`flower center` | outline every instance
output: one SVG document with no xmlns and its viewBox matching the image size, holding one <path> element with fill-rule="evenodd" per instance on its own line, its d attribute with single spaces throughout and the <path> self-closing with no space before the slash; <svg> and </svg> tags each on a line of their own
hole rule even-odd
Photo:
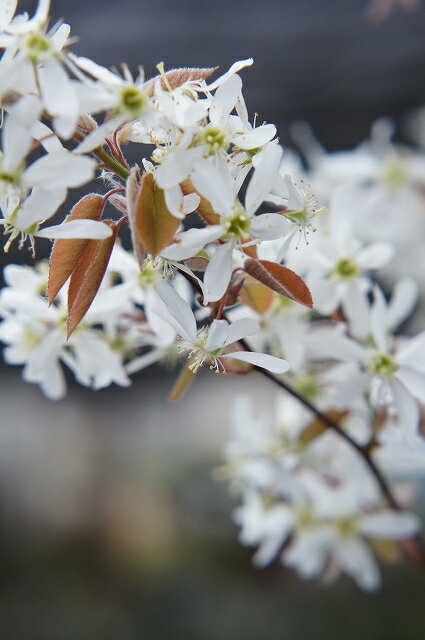
<svg viewBox="0 0 425 640">
<path fill-rule="evenodd" d="M 50 40 L 43 34 L 38 32 L 31 34 L 25 41 L 24 45 L 27 52 L 27 55 L 31 62 L 36 63 L 47 56 L 45 55 L 50 52 L 52 48 Z"/>
<path fill-rule="evenodd" d="M 296 527 L 298 531 L 307 529 L 311 528 L 315 526 L 317 522 L 313 509 L 308 505 L 307 505 L 298 509 L 296 513 L 297 521 Z"/>
<path fill-rule="evenodd" d="M 124 335 L 119 333 L 117 333 L 114 337 L 107 341 L 111 349 L 119 353 L 124 353 L 128 350 L 129 344 Z"/>
<path fill-rule="evenodd" d="M 138 283 L 142 288 L 150 288 L 155 286 L 162 278 L 161 274 L 159 272 L 159 266 L 158 261 L 150 259 L 146 259 L 144 262 L 141 270 L 137 277 Z"/>
<path fill-rule="evenodd" d="M 356 534 L 357 530 L 357 519 L 354 517 L 342 517 L 336 519 L 334 523 L 338 533 L 342 537 L 351 537 Z"/>
<path fill-rule="evenodd" d="M 3 249 L 6 254 L 9 251 L 10 247 L 15 240 L 19 238 L 19 249 L 22 249 L 26 241 L 29 240 L 30 245 L 33 257 L 35 256 L 34 237 L 39 228 L 39 223 L 36 222 L 25 229 L 15 227 L 18 208 L 16 208 L 9 216 L 6 220 L 0 220 L 0 225 L 4 227 L 3 235 L 10 235 Z"/>
<path fill-rule="evenodd" d="M 250 225 L 250 219 L 247 215 L 245 210 L 241 204 L 237 203 L 234 210 L 234 214 L 224 219 L 223 225 L 226 231 L 226 239 L 230 240 L 236 238 L 240 240 L 244 240 L 249 236 L 248 232 Z"/>
<path fill-rule="evenodd" d="M 339 260 L 334 268 L 333 273 L 336 276 L 341 279 L 349 279 L 354 278 L 359 275 L 360 271 L 356 263 L 350 259 L 344 258 Z"/>
<path fill-rule="evenodd" d="M 12 184 L 15 182 L 15 178 L 13 175 L 2 172 L 0 172 L 0 182 L 4 182 Z"/>
<path fill-rule="evenodd" d="M 26 327 L 23 333 L 23 347 L 26 352 L 30 352 L 37 347 L 40 342 L 42 338 L 30 328 Z"/>
<path fill-rule="evenodd" d="M 207 126 L 200 135 L 200 142 L 206 145 L 208 150 L 208 155 L 214 155 L 221 151 L 226 151 L 229 145 L 226 136 L 225 132 L 218 128 L 213 126 Z"/>
<path fill-rule="evenodd" d="M 407 180 L 407 173 L 403 165 L 395 158 L 391 158 L 385 162 L 383 169 L 382 176 L 382 180 L 385 185 L 391 188 L 396 189 L 402 187 L 406 184 Z"/>
<path fill-rule="evenodd" d="M 306 235 L 311 231 L 315 231 L 311 220 L 318 214 L 328 211 L 325 207 L 319 207 L 316 199 L 310 189 L 309 185 L 305 184 L 303 179 L 301 179 L 300 183 L 293 182 L 293 186 L 296 190 L 298 195 L 298 204 L 299 208 L 289 208 L 284 214 L 289 220 L 298 226 L 302 234 Z"/>
<path fill-rule="evenodd" d="M 207 351 L 206 346 L 209 334 L 209 327 L 203 326 L 197 333 L 195 342 L 182 341 L 177 345 L 180 352 L 186 352 L 190 361 L 188 368 L 195 374 L 207 359 L 211 362 L 210 369 L 215 369 L 218 373 L 220 370 L 220 366 L 223 369 L 218 357 L 222 354 L 222 349 L 218 348 L 213 351 Z"/>
<path fill-rule="evenodd" d="M 369 364 L 369 368 L 373 374 L 377 375 L 381 377 L 388 377 L 394 374 L 398 367 L 398 366 L 394 359 L 390 355 L 383 353 L 376 353 L 372 355 Z"/>
<path fill-rule="evenodd" d="M 135 86 L 126 86 L 121 89 L 120 98 L 120 102 L 118 108 L 119 112 L 123 112 L 133 117 L 138 116 L 145 108 L 147 106 L 148 100 L 145 94 Z"/>
<path fill-rule="evenodd" d="M 294 381 L 294 387 L 297 392 L 308 399 L 308 400 L 313 401 L 319 396 L 321 392 L 321 388 L 316 377 L 310 374 L 304 374 L 306 375 L 298 376 Z"/>
</svg>

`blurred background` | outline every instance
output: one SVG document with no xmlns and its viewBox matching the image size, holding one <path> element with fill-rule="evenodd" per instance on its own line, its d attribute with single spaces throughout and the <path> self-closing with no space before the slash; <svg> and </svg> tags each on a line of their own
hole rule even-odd
<svg viewBox="0 0 425 640">
<path fill-rule="evenodd" d="M 359 592 L 349 581 L 341 580 L 336 587 L 303 583 L 278 566 L 260 572 L 250 567 L 251 552 L 238 546 L 236 529 L 231 520 L 232 501 L 225 486 L 213 479 L 213 471 L 222 462 L 222 449 L 230 431 L 232 396 L 240 390 L 252 394 L 262 404 L 269 403 L 273 392 L 261 378 L 234 378 L 230 387 L 222 377 L 203 374 L 182 403 L 172 406 L 165 401 L 174 375 L 153 369 L 135 377 L 132 389 L 113 388 L 95 393 L 71 384 L 66 400 L 54 405 L 43 398 L 38 389 L 21 381 L 19 369 L 2 366 L 0 386 L 0 563 L 0 640 L 192 640 L 303 640 L 329 638 L 388 640 L 422 640 L 425 632 L 425 579 L 419 569 L 405 565 L 385 572 L 382 592 L 370 597 Z M 392 2 L 382 0 L 371 14 L 365 0 L 139 0 L 52 0 L 52 19 L 65 18 L 81 41 L 73 49 L 107 66 L 127 62 L 133 70 L 141 63 L 150 77 L 157 63 L 164 60 L 166 67 L 220 65 L 224 70 L 237 59 L 254 56 L 255 66 L 243 73 L 249 112 L 277 125 L 283 143 L 290 143 L 290 124 L 300 119 L 308 120 L 320 141 L 331 150 L 351 147 L 367 137 L 373 120 L 382 114 L 396 119 L 398 140 L 406 140 L 405 120 L 409 111 L 425 103 L 425 3 L 399 2 L 405 6 L 385 15 Z M 31 10 L 36 2 L 23 2 L 20 6 Z M 12 258 L 31 262 L 27 255 Z"/>
</svg>

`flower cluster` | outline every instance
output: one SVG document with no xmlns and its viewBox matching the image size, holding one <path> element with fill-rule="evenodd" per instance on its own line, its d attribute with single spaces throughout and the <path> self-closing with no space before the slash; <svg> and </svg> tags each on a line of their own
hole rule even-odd
<svg viewBox="0 0 425 640">
<path fill-rule="evenodd" d="M 307 280 L 319 316 L 291 301 L 274 300 L 251 308 L 251 314 L 261 322 L 262 333 L 255 337 L 255 347 L 287 358 L 291 369 L 282 379 L 320 411 L 316 415 L 281 393 L 276 399 L 274 410 L 261 414 L 245 397 L 235 401 L 234 435 L 226 450 L 226 463 L 222 471 L 243 503 L 235 512 L 242 544 L 259 547 L 253 559 L 261 567 L 278 557 L 283 565 L 294 568 L 304 579 L 318 576 L 331 581 L 343 572 L 351 576 L 362 589 L 375 590 L 380 584 L 376 555 L 385 561 L 396 557 L 403 540 L 421 530 L 417 518 L 399 508 L 407 508 L 414 498 L 414 480 L 425 472 L 425 441 L 421 427 L 421 408 L 425 403 L 425 330 L 413 337 L 399 334 L 399 326 L 404 324 L 424 295 L 425 281 L 418 259 L 425 250 L 425 204 L 423 193 L 425 159 L 420 151 L 400 148 L 391 142 L 391 124 L 381 119 L 373 127 L 371 139 L 352 151 L 329 153 L 320 148 L 305 126 L 297 128 L 299 142 L 311 165 L 305 170 L 294 152 L 287 153 L 271 197 L 273 202 L 284 207 L 285 197 L 298 200 L 299 239 L 289 236 L 267 246 L 267 258 L 278 256 Z M 317 205 L 310 200 L 312 188 L 329 211 L 316 217 Z M 390 483 L 385 487 L 367 465 L 371 462 Z M 320 415 L 329 416 L 340 431 L 326 429 Z M 231 311 L 233 318 L 243 312 L 240 308 Z M 287 173 L 298 172 L 296 183 Z M 392 292 L 387 299 L 381 286 Z"/>
<path fill-rule="evenodd" d="M 410 317 L 423 282 L 424 180 L 425 162 L 420 153 L 401 151 L 391 143 L 389 123 L 377 122 L 370 141 L 351 153 L 327 154 L 303 127 L 297 135 L 311 167 L 306 171 L 296 155 L 280 146 L 274 125 L 250 121 L 242 93 L 241 71 L 252 64 L 252 59 L 236 62 L 214 81 L 214 69 L 185 68 L 168 71 L 159 63 L 157 76 L 147 80 L 141 71 L 135 79 L 125 65 L 121 75 L 70 51 L 69 26 L 64 24 L 48 29 L 49 0 L 40 0 L 34 16 L 15 15 L 16 1 L 0 7 L 0 93 L 4 116 L 0 165 L 0 205 L 7 249 L 16 238 L 35 249 L 36 237 L 55 239 L 48 266 L 41 262 L 33 268 L 10 265 L 5 270 L 6 286 L 0 296 L 1 333 L 7 363 L 24 365 L 24 380 L 38 384 L 50 399 L 60 399 L 66 391 L 61 363 L 70 368 L 79 382 L 96 390 L 112 383 L 127 386 L 133 373 L 160 360 L 183 364 L 172 397 L 180 397 L 204 365 L 219 373 L 246 373 L 254 368 L 297 397 L 301 405 L 279 395 L 274 414 L 257 418 L 255 407 L 238 398 L 235 415 L 236 433 L 227 450 L 226 475 L 243 500 L 236 512 L 242 543 L 258 546 L 254 561 L 262 566 L 278 556 L 303 576 L 350 574 L 365 590 L 377 587 L 380 578 L 372 550 L 394 555 L 404 539 L 418 534 L 418 517 L 406 511 L 409 495 L 397 501 L 385 475 L 425 468 L 420 406 L 425 403 L 425 332 L 410 338 L 397 334 L 398 326 Z M 61 208 L 69 190 L 89 183 L 97 176 L 105 186 L 105 193 L 86 193 L 59 225 L 43 226 Z M 140 149 L 140 162 L 130 167 L 122 148 L 129 143 Z M 130 227 L 132 250 L 124 249 L 118 237 L 124 224 Z M 394 290 L 387 300 L 381 288 Z"/>
</svg>

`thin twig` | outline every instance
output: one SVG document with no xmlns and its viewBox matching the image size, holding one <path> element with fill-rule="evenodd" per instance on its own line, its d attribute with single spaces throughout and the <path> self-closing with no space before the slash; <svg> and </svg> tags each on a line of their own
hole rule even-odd
<svg viewBox="0 0 425 640">
<path fill-rule="evenodd" d="M 312 412 L 318 419 L 330 429 L 336 433 L 354 449 L 355 449 L 362 458 L 377 482 L 389 505 L 396 510 L 401 510 L 402 508 L 395 499 L 387 482 L 365 449 L 354 440 L 341 426 L 341 425 L 319 409 L 306 398 L 297 392 L 290 384 L 275 376 L 267 370 L 254 366 L 256 370 L 271 381 L 296 399 Z M 245 350 L 252 351 L 245 340 L 238 340 Z"/>
</svg>

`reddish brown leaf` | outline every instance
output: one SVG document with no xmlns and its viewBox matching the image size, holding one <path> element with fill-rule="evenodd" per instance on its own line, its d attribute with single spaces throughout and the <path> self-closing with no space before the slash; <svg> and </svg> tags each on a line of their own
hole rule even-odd
<svg viewBox="0 0 425 640">
<path fill-rule="evenodd" d="M 134 231 L 138 240 L 154 258 L 157 256 L 163 248 L 167 247 L 171 243 L 180 224 L 180 220 L 171 214 L 166 207 L 164 192 L 158 186 L 155 182 L 153 174 L 147 172 L 142 179 L 142 183 L 137 198 L 134 211 L 133 222 Z"/>
<path fill-rule="evenodd" d="M 256 245 L 252 245 L 244 247 L 243 248 L 244 253 L 252 258 L 257 258 L 257 249 Z"/>
<path fill-rule="evenodd" d="M 205 257 L 201 256 L 195 256 L 186 260 L 185 259 L 185 263 L 191 270 L 201 272 L 205 272 L 209 262 L 209 259 Z"/>
<path fill-rule="evenodd" d="M 90 132 L 94 130 L 98 127 L 98 125 L 96 121 L 91 115 L 87 114 L 81 114 L 77 122 L 77 127 L 87 132 Z"/>
<path fill-rule="evenodd" d="M 79 261 L 72 273 L 68 293 L 68 308 L 67 331 L 69 337 L 86 313 L 94 299 L 103 279 L 115 243 L 118 227 L 113 221 L 108 220 L 104 223 L 109 225 L 113 232 L 111 236 L 102 240 L 89 240 Z"/>
<path fill-rule="evenodd" d="M 193 193 L 197 193 L 200 198 L 200 202 L 197 208 L 198 212 L 206 223 L 210 225 L 220 224 L 220 216 L 214 209 L 209 201 L 198 193 L 195 189 L 190 179 L 185 179 L 180 185 L 183 192 L 186 195 Z"/>
<path fill-rule="evenodd" d="M 328 426 L 323 421 L 318 418 L 314 418 L 308 425 L 301 433 L 299 437 L 299 442 L 301 446 L 307 446 L 314 440 L 328 430 Z M 331 419 L 338 423 L 342 420 L 347 416 L 347 411 L 328 410 L 326 413 Z"/>
<path fill-rule="evenodd" d="M 259 313 L 262 314 L 266 313 L 270 308 L 273 302 L 273 291 L 268 287 L 252 277 L 248 276 L 245 280 L 244 284 L 239 294 L 239 299 L 245 304 Z"/>
<path fill-rule="evenodd" d="M 79 261 L 89 240 L 87 239 L 57 239 L 54 243 L 50 257 L 47 293 L 50 304 L 54 300 L 60 290 L 69 277 Z M 100 220 L 104 206 L 103 196 L 93 193 L 85 196 L 75 205 L 66 219 L 65 222 L 79 219 Z"/>
<path fill-rule="evenodd" d="M 167 72 L 162 76 L 158 75 L 144 83 L 143 88 L 148 94 L 152 91 L 155 82 L 161 79 L 161 85 L 163 90 L 168 90 L 167 81 L 173 90 L 174 89 L 179 87 L 185 83 L 191 81 L 191 82 L 205 80 L 214 72 L 219 68 L 217 66 L 212 68 L 183 68 L 173 69 Z M 165 75 L 166 81 L 163 80 Z"/>
<path fill-rule="evenodd" d="M 135 227 L 136 221 L 136 208 L 137 200 L 140 189 L 141 180 L 139 168 L 137 166 L 132 168 L 130 175 L 127 181 L 126 188 L 127 210 L 128 217 L 132 240 L 133 248 L 139 263 L 140 268 L 142 268 L 145 256 L 145 249 L 140 241 Z"/>
<path fill-rule="evenodd" d="M 400 548 L 403 544 L 403 540 L 399 546 L 395 540 L 368 540 L 368 544 L 370 545 L 372 549 L 381 561 L 388 564 L 393 564 L 399 561 L 401 556 Z M 417 564 L 417 558 L 413 561 Z"/>
<path fill-rule="evenodd" d="M 310 291 L 302 278 L 290 269 L 272 261 L 260 260 L 249 258 L 244 265 L 244 270 L 255 279 L 261 282 L 274 291 L 292 299 L 311 308 L 313 306 L 313 302 Z"/>
</svg>

